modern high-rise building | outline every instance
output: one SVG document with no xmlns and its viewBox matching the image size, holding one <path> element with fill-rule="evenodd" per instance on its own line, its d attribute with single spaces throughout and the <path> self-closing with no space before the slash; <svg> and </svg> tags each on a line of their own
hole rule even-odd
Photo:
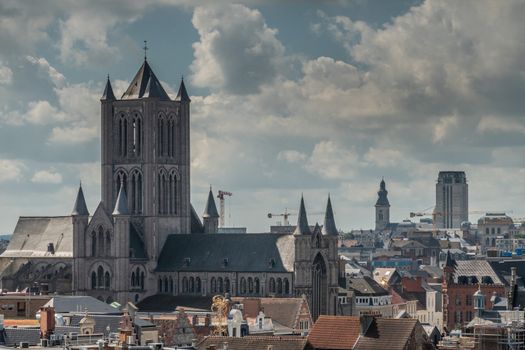
<svg viewBox="0 0 525 350">
<path fill-rule="evenodd" d="M 465 171 L 440 171 L 438 177 L 436 188 L 436 205 L 434 211 L 434 218 L 437 228 L 459 228 L 462 222 L 468 221 L 468 186 Z"/>
</svg>

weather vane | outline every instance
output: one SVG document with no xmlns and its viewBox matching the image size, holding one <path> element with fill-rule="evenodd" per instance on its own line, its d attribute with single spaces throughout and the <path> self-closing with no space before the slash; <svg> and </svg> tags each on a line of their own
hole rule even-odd
<svg viewBox="0 0 525 350">
<path fill-rule="evenodd" d="M 147 40 L 144 40 L 144 48 L 143 46 L 144 52 L 144 59 L 147 60 L 147 51 L 148 49 L 147 44 Z"/>
</svg>

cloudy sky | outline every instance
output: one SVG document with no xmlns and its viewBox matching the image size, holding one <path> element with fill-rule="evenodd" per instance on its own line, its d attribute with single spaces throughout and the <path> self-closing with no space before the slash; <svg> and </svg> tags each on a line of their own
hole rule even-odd
<svg viewBox="0 0 525 350">
<path fill-rule="evenodd" d="M 100 200 L 100 110 L 99 101 L 106 75 L 110 74 L 115 91 L 121 94 L 143 61 L 143 40 L 148 40 L 148 60 L 167 90 L 175 91 L 183 74 L 192 100 L 192 201 L 197 211 L 202 212 L 208 186 L 234 192 L 226 205 L 230 225 L 247 226 L 250 231 L 263 231 L 276 220 L 266 219 L 267 212 L 296 211 L 303 192 L 311 222 L 321 221 L 327 194 L 331 193 L 338 226 L 343 229 L 373 227 L 373 205 L 381 176 L 387 181 L 393 221 L 406 219 L 409 212 L 432 207 L 438 170 L 465 170 L 470 184 L 470 210 L 513 210 L 513 216 L 524 216 L 525 180 L 525 41 L 524 0 L 447 0 L 247 1 L 235 4 L 215 1 L 168 0 L 76 1 L 34 1 L 7 0 L 0 2 L 0 233 L 11 233 L 19 215 L 69 215 L 79 181 L 83 183 L 91 212 Z"/>
</svg>

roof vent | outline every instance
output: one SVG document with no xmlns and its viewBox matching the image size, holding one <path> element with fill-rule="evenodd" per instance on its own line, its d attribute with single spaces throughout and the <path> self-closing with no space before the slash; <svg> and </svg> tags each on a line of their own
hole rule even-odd
<svg viewBox="0 0 525 350">
<path fill-rule="evenodd" d="M 184 264 L 185 266 L 189 266 L 191 262 L 191 258 L 190 257 L 186 257 L 184 260 Z"/>
<path fill-rule="evenodd" d="M 55 254 L 54 244 L 52 243 L 48 243 L 47 249 L 47 253 L 48 252 L 52 254 Z"/>
<path fill-rule="evenodd" d="M 223 267 L 227 267 L 229 262 L 229 259 L 228 258 L 224 258 L 223 261 Z"/>
<path fill-rule="evenodd" d="M 271 258 L 269 262 L 269 267 L 271 268 L 275 267 L 275 259 L 273 258 Z"/>
</svg>

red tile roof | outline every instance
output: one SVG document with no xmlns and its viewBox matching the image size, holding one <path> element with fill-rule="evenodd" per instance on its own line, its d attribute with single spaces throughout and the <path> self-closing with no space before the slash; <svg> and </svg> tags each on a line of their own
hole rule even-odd
<svg viewBox="0 0 525 350">
<path fill-rule="evenodd" d="M 268 350 L 270 346 L 274 350 L 303 350 L 307 348 L 307 339 L 302 337 L 292 336 L 288 337 L 276 336 L 256 336 L 236 337 L 214 336 L 207 337 L 201 342 L 197 344 L 197 350 L 206 349 L 213 346 L 218 350 L 222 349 L 226 342 L 228 350 Z"/>
<path fill-rule="evenodd" d="M 360 319 L 356 316 L 326 316 L 322 315 L 317 319 L 308 336 L 308 340 L 315 349 L 331 349 L 336 350 L 353 349 L 356 342 L 360 334 Z"/>
<path fill-rule="evenodd" d="M 415 319 L 399 319 L 377 318 L 369 327 L 365 335 L 360 337 L 355 346 L 354 350 L 375 350 L 379 349 L 398 350 L 404 350 L 418 321 Z"/>
</svg>

